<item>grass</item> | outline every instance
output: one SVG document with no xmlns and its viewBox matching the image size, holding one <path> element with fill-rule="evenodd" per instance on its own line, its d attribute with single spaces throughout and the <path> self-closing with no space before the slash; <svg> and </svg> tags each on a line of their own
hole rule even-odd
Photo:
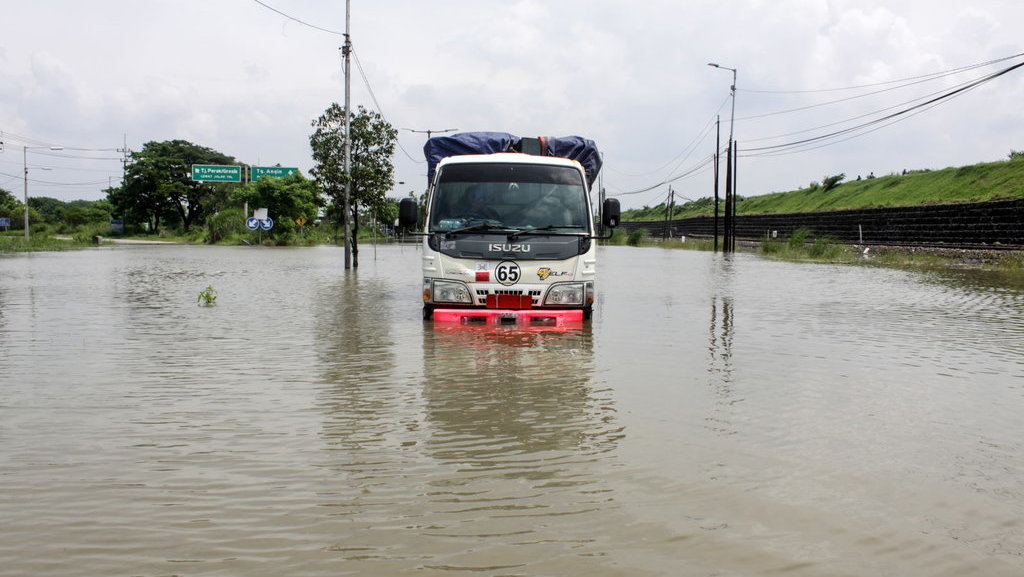
<svg viewBox="0 0 1024 577">
<path fill-rule="evenodd" d="M 846 181 L 828 190 L 816 182 L 803 189 L 767 194 L 739 199 L 737 206 L 738 214 L 775 214 L 984 201 L 1024 198 L 1024 156 L 1016 154 L 1010 160 L 934 170 L 916 170 L 874 178 Z M 921 251 L 914 252 L 876 249 L 866 257 L 858 248 L 840 244 L 827 237 L 810 239 L 810 231 L 804 230 L 795 232 L 790 239 L 762 239 L 757 251 L 764 257 L 798 261 L 867 263 L 904 268 L 968 267 L 977 268 L 992 268 L 1015 275 L 1024 272 L 1024 251 L 981 253 L 952 253 Z M 635 236 L 617 233 L 609 244 L 654 245 L 670 248 L 692 248 L 712 250 L 712 242 L 659 242 L 643 233 Z M 712 198 L 706 197 L 671 208 L 673 219 L 713 215 Z M 663 221 L 667 215 L 667 206 L 661 205 L 623 212 L 623 219 L 629 221 Z"/>
<path fill-rule="evenodd" d="M 964 269 L 987 270 L 1006 275 L 1015 283 L 1024 286 L 1024 251 L 947 251 L 936 249 L 907 249 L 872 247 L 865 252 L 863 248 L 840 243 L 827 236 L 812 237 L 810 229 L 798 229 L 791 237 L 784 239 L 762 238 L 753 251 L 765 258 L 785 261 L 864 265 L 913 270 L 941 270 Z M 713 240 L 708 238 L 663 241 L 659 238 L 651 238 L 644 229 L 628 234 L 619 228 L 606 244 L 710 251 L 715 249 Z"/>
<path fill-rule="evenodd" d="M 20 232 L 16 235 L 0 235 L 0 252 L 28 252 L 51 251 L 64 251 L 85 248 L 93 245 L 91 240 L 81 239 L 76 237 L 58 238 L 40 235 L 31 236 L 27 242 Z"/>
<path fill-rule="evenodd" d="M 821 262 L 849 262 L 855 259 L 859 254 L 853 247 L 839 244 L 832 238 L 825 236 L 816 237 L 809 241 L 812 232 L 808 229 L 797 229 L 788 239 L 780 240 L 766 237 L 761 241 L 758 251 L 763 255 L 784 260 L 803 260 Z"/>
<path fill-rule="evenodd" d="M 916 170 L 868 179 L 846 181 L 827 191 L 817 182 L 805 188 L 786 192 L 778 192 L 742 198 L 737 202 L 737 214 L 775 214 L 869 208 L 984 201 L 1003 199 L 1024 198 L 1024 158 L 1017 157 L 1010 160 L 933 170 Z M 713 201 L 706 197 L 672 208 L 673 219 L 713 214 Z M 664 205 L 624 211 L 622 219 L 632 221 L 665 220 L 667 211 Z"/>
</svg>

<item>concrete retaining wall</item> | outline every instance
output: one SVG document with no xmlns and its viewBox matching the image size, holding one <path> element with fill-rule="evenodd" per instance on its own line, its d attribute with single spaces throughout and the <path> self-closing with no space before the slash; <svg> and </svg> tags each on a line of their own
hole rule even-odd
<svg viewBox="0 0 1024 577">
<path fill-rule="evenodd" d="M 939 243 L 1024 245 L 1024 199 L 1015 200 L 821 212 L 762 215 L 738 215 L 736 222 L 737 239 L 758 239 L 775 231 L 779 238 L 789 237 L 795 229 L 806 228 L 812 230 L 812 236 L 829 236 L 841 242 Z M 675 239 L 683 235 L 711 236 L 714 232 L 714 217 L 694 217 L 669 221 L 623 222 L 622 227 L 628 232 L 643 228 L 654 238 L 664 237 L 666 228 Z M 719 218 L 719 235 L 725 220 Z"/>
</svg>

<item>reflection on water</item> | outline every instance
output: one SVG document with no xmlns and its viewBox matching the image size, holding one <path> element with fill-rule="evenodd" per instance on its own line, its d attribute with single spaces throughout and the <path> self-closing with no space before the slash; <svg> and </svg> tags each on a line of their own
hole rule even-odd
<svg viewBox="0 0 1024 577">
<path fill-rule="evenodd" d="M 0 256 L 0 555 L 0 576 L 187 575 L 620 575 L 1020 575 L 1024 540 L 1024 289 L 1016 277 L 966 271 L 921 273 L 762 261 L 756 257 L 621 247 L 602 247 L 599 302 L 592 322 L 573 327 L 470 326 L 423 322 L 419 313 L 419 249 L 383 246 L 356 271 L 343 271 L 341 250 L 163 246 L 102 248 L 74 253 Z M 216 307 L 196 307 L 197 292 L 210 283 L 220 293 Z"/>
<path fill-rule="evenodd" d="M 718 397 L 716 415 L 709 417 L 710 426 L 714 430 L 726 434 L 730 432 L 728 420 L 726 416 L 729 406 L 737 402 L 732 385 L 733 305 L 731 296 L 711 295 L 711 304 L 708 353 L 709 357 L 707 370 L 710 384 Z"/>
<path fill-rule="evenodd" d="M 590 328 L 564 331 L 519 330 L 499 327 L 439 326 L 424 333 L 424 391 L 428 420 L 437 427 L 431 443 L 436 458 L 467 463 L 489 462 L 488 456 L 496 454 L 528 455 L 545 451 L 574 450 L 585 452 L 601 451 L 608 442 L 608 425 L 613 416 L 610 407 L 595 400 L 592 388 L 593 354 Z"/>
<path fill-rule="evenodd" d="M 417 349 L 402 348 L 405 362 L 414 359 L 422 363 L 419 372 L 396 370 L 393 356 L 382 349 L 395 349 L 386 329 L 356 319 L 376 316 L 364 298 L 380 291 L 364 285 L 348 288 L 349 304 L 331 306 L 320 320 L 322 364 L 329 367 L 318 404 L 324 415 L 322 434 L 328 454 L 323 466 L 337 472 L 340 483 L 318 493 L 323 506 L 354 524 L 331 548 L 364 573 L 386 574 L 412 562 L 433 570 L 504 571 L 550 560 L 536 550 L 541 544 L 556 553 L 566 548 L 594 547 L 587 535 L 588 517 L 608 509 L 613 499 L 601 475 L 609 460 L 600 456 L 612 450 L 621 433 L 608 392 L 593 388 L 592 337 L 588 329 L 559 330 L 415 323 L 421 345 Z M 355 334 L 343 328 L 360 325 Z"/>
</svg>

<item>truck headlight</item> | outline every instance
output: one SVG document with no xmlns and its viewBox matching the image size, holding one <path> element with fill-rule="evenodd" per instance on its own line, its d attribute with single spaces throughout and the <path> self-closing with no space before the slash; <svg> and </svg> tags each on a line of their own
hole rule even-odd
<svg viewBox="0 0 1024 577">
<path fill-rule="evenodd" d="M 438 280 L 434 280 L 432 288 L 432 298 L 433 302 L 461 303 L 466 304 L 472 304 L 472 298 L 469 289 L 464 283 Z"/>
<path fill-rule="evenodd" d="M 544 301 L 544 305 L 583 305 L 587 290 L 585 283 L 564 283 L 554 285 L 549 289 Z"/>
</svg>

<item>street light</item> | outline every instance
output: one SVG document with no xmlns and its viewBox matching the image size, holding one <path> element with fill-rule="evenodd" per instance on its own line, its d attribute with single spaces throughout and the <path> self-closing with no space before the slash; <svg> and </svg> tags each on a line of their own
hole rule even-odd
<svg viewBox="0 0 1024 577">
<path fill-rule="evenodd" d="M 709 62 L 708 66 L 732 72 L 733 78 L 730 88 L 731 104 L 730 126 L 727 163 L 725 222 L 725 231 L 724 248 L 725 252 L 733 252 L 735 248 L 735 175 L 736 171 L 735 158 L 734 124 L 737 77 L 737 69 Z"/>
<path fill-rule="evenodd" d="M 735 111 L 735 99 L 737 79 L 737 69 L 723 66 L 716 63 L 708 63 L 708 66 L 724 70 L 732 71 L 733 79 L 731 87 L 730 85 L 731 95 L 731 104 L 730 131 L 730 143 L 732 142 L 733 136 L 733 126 Z"/>
<path fill-rule="evenodd" d="M 446 133 L 453 132 L 458 130 L 457 128 L 453 128 L 434 130 L 435 129 L 420 130 L 416 130 L 408 128 L 404 129 L 414 133 L 425 133 L 429 140 L 433 134 L 442 133 Z"/>
<path fill-rule="evenodd" d="M 63 146 L 51 146 L 47 147 L 39 146 L 24 146 L 23 151 L 24 183 L 24 238 L 27 242 L 30 238 L 29 223 L 28 187 L 28 178 L 27 151 L 30 149 L 47 149 L 57 151 L 63 150 Z"/>
</svg>

